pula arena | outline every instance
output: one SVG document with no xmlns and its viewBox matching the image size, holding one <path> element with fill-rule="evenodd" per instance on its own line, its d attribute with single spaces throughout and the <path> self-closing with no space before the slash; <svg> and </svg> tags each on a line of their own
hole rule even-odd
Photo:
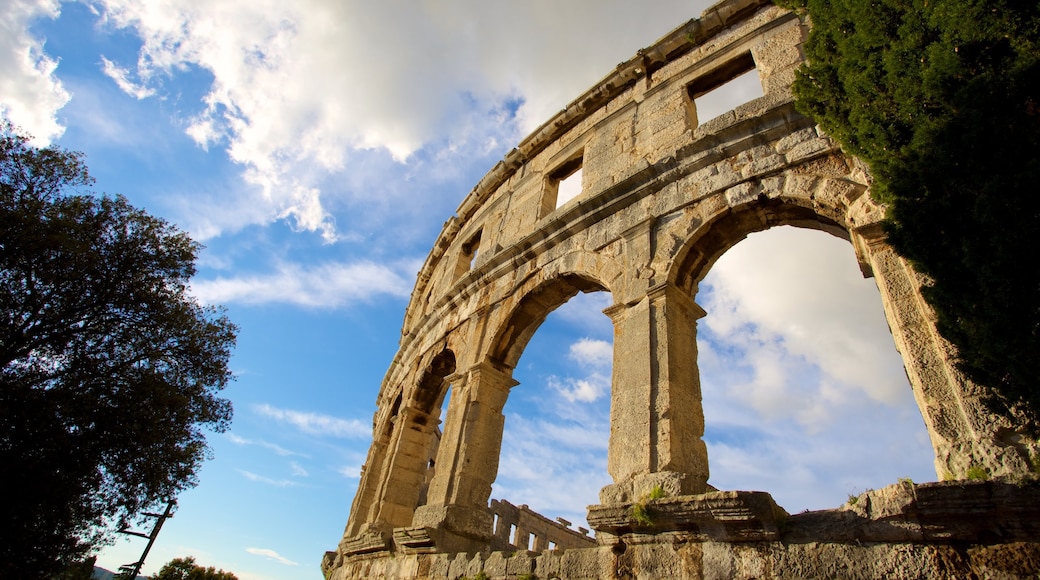
<svg viewBox="0 0 1040 580">
<path fill-rule="evenodd" d="M 630 578 L 1035 578 L 1040 569 L 1040 492 L 1029 469 L 1039 449 L 1010 419 L 991 415 L 981 403 L 980 390 L 957 372 L 920 293 L 921 277 L 887 245 L 879 224 L 884 212 L 869 196 L 871 181 L 866 169 L 794 108 L 790 87 L 802 57 L 808 22 L 766 0 L 723 0 L 626 61 L 518 145 L 480 181 L 445 225 L 420 273 L 406 312 L 400 347 L 383 381 L 374 420 L 373 440 L 342 540 L 321 562 L 326 579 L 411 578 L 567 579 Z M 934 448 L 938 484 L 895 483 L 833 510 L 789 515 L 765 492 L 717 490 L 709 486 L 695 336 L 702 310 L 695 302 L 698 284 L 718 257 L 750 233 L 785 224 L 821 230 L 851 242 L 863 273 L 876 279 L 888 321 Z M 608 471 L 612 479 L 586 514 L 593 533 L 489 497 L 497 474 L 507 398 L 516 382 L 511 375 L 530 337 L 549 313 L 579 292 L 609 291 L 614 343 Z M 758 71 L 764 95 L 711 120 L 699 119 L 693 99 L 750 70 Z M 557 207 L 558 183 L 581 169 L 581 195 Z M 450 385 L 452 393 L 443 426 L 438 415 Z"/>
</svg>

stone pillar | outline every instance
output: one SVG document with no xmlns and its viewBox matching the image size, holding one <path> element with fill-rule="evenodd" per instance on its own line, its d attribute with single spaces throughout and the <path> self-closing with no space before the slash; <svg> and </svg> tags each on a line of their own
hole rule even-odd
<svg viewBox="0 0 1040 580">
<path fill-rule="evenodd" d="M 374 441 L 369 451 L 366 462 L 362 467 L 358 489 L 350 511 L 350 516 L 344 534 L 344 538 L 351 538 L 362 532 L 365 526 L 371 522 L 374 517 L 374 511 L 378 504 L 375 499 L 384 460 L 389 437 L 385 435 Z"/>
<path fill-rule="evenodd" d="M 493 517 L 487 506 L 492 485 L 497 475 L 504 423 L 503 409 L 511 387 L 518 384 L 509 373 L 499 370 L 489 363 L 485 362 L 472 367 L 462 376 L 452 377 L 453 391 L 438 455 L 435 474 L 429 488 L 427 504 L 416 510 L 412 523 L 413 527 L 435 528 L 455 535 L 485 543 L 491 540 Z M 440 549 L 450 548 L 454 540 L 442 536 Z"/>
<path fill-rule="evenodd" d="M 953 347 L 940 336 L 935 326 L 933 313 L 921 294 L 922 281 L 910 265 L 887 244 L 879 227 L 853 232 L 853 241 L 858 253 L 866 258 L 879 288 L 885 313 L 897 348 L 901 353 L 908 378 L 935 451 L 935 468 L 939 480 L 952 478 L 963 479 L 971 467 L 984 468 L 993 476 L 1029 472 L 1029 466 L 1024 457 L 1026 451 L 1017 445 L 1015 427 L 1009 418 L 992 415 L 983 403 L 984 389 L 967 380 L 955 367 Z"/>
<path fill-rule="evenodd" d="M 637 500 L 656 486 L 661 486 L 668 496 L 697 494 L 707 491 L 708 467 L 706 447 L 702 439 L 704 427 L 696 349 L 696 320 L 706 314 L 686 293 L 672 284 L 666 283 L 651 288 L 643 299 L 635 304 L 614 306 L 605 311 L 615 324 L 611 411 L 611 433 L 608 451 L 608 470 L 615 482 L 600 491 L 600 502 L 607 505 Z"/>
<path fill-rule="evenodd" d="M 387 452 L 390 458 L 381 482 L 374 520 L 378 525 L 388 528 L 402 527 L 410 525 L 426 472 L 430 448 L 438 421 L 436 417 L 424 411 L 411 406 L 405 406 L 400 411 L 395 420 L 394 434 Z"/>
</svg>

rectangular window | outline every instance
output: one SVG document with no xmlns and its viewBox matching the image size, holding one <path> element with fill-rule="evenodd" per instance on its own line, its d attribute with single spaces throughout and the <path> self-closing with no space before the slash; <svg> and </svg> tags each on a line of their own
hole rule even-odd
<svg viewBox="0 0 1040 580">
<path fill-rule="evenodd" d="M 581 194 L 583 190 L 582 175 L 583 156 L 581 153 L 560 165 L 548 174 L 544 188 L 539 218 L 545 216 Z"/>
<path fill-rule="evenodd" d="M 476 261 L 479 249 L 481 235 L 482 231 L 479 230 L 473 235 L 462 245 L 455 271 L 454 279 L 458 279 L 467 272 L 472 269 Z"/>
<path fill-rule="evenodd" d="M 688 85 L 688 91 L 691 127 L 695 127 L 743 104 L 764 95 L 762 84 L 752 56 L 749 51 L 706 73 Z"/>
</svg>

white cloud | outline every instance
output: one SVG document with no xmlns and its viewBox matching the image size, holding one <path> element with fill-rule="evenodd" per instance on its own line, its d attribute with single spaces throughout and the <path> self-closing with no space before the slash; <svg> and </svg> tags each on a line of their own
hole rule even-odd
<svg viewBox="0 0 1040 580">
<path fill-rule="evenodd" d="M 303 432 L 313 435 L 327 436 L 345 438 L 365 438 L 371 436 L 371 426 L 361 421 L 354 419 L 345 419 L 317 413 L 280 409 L 267 404 L 253 406 L 258 414 L 292 425 Z"/>
<path fill-rule="evenodd" d="M 34 136 L 38 145 L 45 145 L 65 132 L 57 119 L 57 112 L 70 100 L 70 95 L 53 73 L 58 63 L 44 53 L 44 40 L 31 35 L 27 28 L 30 22 L 41 17 L 57 18 L 59 11 L 59 2 L 55 0 L 8 0 L 0 4 L 0 115 L 6 116 L 12 123 Z"/>
<path fill-rule="evenodd" d="M 238 472 L 249 480 L 274 486 L 283 488 L 297 486 L 298 482 L 291 480 L 278 480 L 257 474 L 248 470 L 237 469 Z"/>
<path fill-rule="evenodd" d="M 569 421 L 558 415 L 535 417 L 509 413 L 506 420 L 498 478 L 495 483 L 492 497 L 507 500 L 515 504 L 528 504 L 533 509 L 550 518 L 561 516 L 580 525 L 585 521 L 585 506 L 598 502 L 598 491 L 611 480 L 606 471 L 605 453 L 610 429 L 606 415 L 588 414 L 583 421 Z"/>
<path fill-rule="evenodd" d="M 551 376 L 547 378 L 548 386 L 559 393 L 569 402 L 594 402 L 610 390 L 610 376 L 597 373 L 593 373 L 583 378 Z"/>
<path fill-rule="evenodd" d="M 287 566 L 298 566 L 299 564 L 284 557 L 274 550 L 261 548 L 248 547 L 245 551 L 251 554 L 261 556 Z"/>
<path fill-rule="evenodd" d="M 382 295 L 407 297 L 410 293 L 413 283 L 391 267 L 366 261 L 351 264 L 329 263 L 306 267 L 295 264 L 280 264 L 274 273 L 250 276 L 192 281 L 192 291 L 202 302 L 212 304 L 244 303 L 248 304 L 285 303 L 309 307 L 336 308 L 370 300 Z"/>
<path fill-rule="evenodd" d="M 586 367 L 608 367 L 612 364 L 613 348 L 613 344 L 607 341 L 584 337 L 570 346 L 568 356 L 573 360 Z"/>
<path fill-rule="evenodd" d="M 770 492 L 781 505 L 790 510 L 837 507 L 848 494 L 891 483 L 901 476 L 923 481 L 933 479 L 930 445 L 886 323 L 874 281 L 861 277 L 849 243 L 818 232 L 781 228 L 748 237 L 721 257 L 701 285 L 703 292 L 696 298 L 709 314 L 698 324 L 698 355 L 712 484 L 722 489 L 756 489 Z"/>
<path fill-rule="evenodd" d="M 106 25 L 129 30 L 144 42 L 136 63 L 112 63 L 111 76 L 131 95 L 161 88 L 161 77 L 199 68 L 213 75 L 212 85 L 190 115 L 187 131 L 201 146 L 225 145 L 230 158 L 245 167 L 246 180 L 259 188 L 268 217 L 286 217 L 299 229 L 320 232 L 328 242 L 339 238 L 326 201 L 330 195 L 347 195 L 362 199 L 370 190 L 329 192 L 321 181 L 350 165 L 356 151 L 384 150 L 401 162 L 429 143 L 459 155 L 482 154 L 502 143 L 515 142 L 611 70 L 614 65 L 698 12 L 708 4 L 673 0 L 656 4 L 653 11 L 624 0 L 558 2 L 539 0 L 518 5 L 467 0 L 429 3 L 302 0 L 298 2 L 219 0 L 201 3 L 188 0 L 101 0 Z M 130 83 L 128 73 L 132 66 L 139 82 Z"/>
<path fill-rule="evenodd" d="M 884 404 L 895 405 L 908 400 L 909 392 L 900 357 L 894 347 L 873 280 L 861 278 L 850 243 L 817 232 L 786 227 L 751 236 L 727 252 L 712 269 L 703 294 L 697 298 L 710 315 L 702 321 L 714 336 L 732 338 L 754 357 L 759 374 L 754 383 L 761 387 L 791 383 L 784 378 L 785 366 L 779 362 L 784 357 L 801 358 L 821 371 L 820 385 L 830 383 L 850 386 L 838 397 L 847 401 L 856 391 Z"/>
<path fill-rule="evenodd" d="M 305 477 L 310 476 L 308 472 L 305 468 L 295 461 L 291 461 L 290 464 L 291 474 L 295 477 Z"/>
</svg>

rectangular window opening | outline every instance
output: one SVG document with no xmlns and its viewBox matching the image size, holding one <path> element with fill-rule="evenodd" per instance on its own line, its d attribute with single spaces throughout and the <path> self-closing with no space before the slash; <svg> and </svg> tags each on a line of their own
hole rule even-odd
<svg viewBox="0 0 1040 580">
<path fill-rule="evenodd" d="M 482 230 L 478 230 L 475 234 L 470 237 L 462 246 L 455 272 L 455 279 L 457 279 L 474 267 L 478 256 Z"/>
<path fill-rule="evenodd" d="M 539 218 L 543 217 L 582 194 L 582 180 L 583 156 L 580 152 L 578 155 L 563 163 L 549 174 L 545 184 Z"/>
<path fill-rule="evenodd" d="M 756 98 L 764 95 L 763 87 L 752 54 L 748 52 L 706 73 L 687 86 L 690 108 L 691 127 L 695 127 Z"/>
<path fill-rule="evenodd" d="M 528 535 L 527 550 L 530 551 L 535 551 L 535 548 L 537 536 L 532 533 Z"/>
<path fill-rule="evenodd" d="M 509 535 L 510 540 L 510 544 L 515 546 L 517 543 L 517 529 L 515 524 L 510 524 Z"/>
<path fill-rule="evenodd" d="M 557 183 L 557 192 L 556 209 L 578 196 L 582 193 L 582 170 L 579 166 L 573 173 L 561 179 Z"/>
</svg>

